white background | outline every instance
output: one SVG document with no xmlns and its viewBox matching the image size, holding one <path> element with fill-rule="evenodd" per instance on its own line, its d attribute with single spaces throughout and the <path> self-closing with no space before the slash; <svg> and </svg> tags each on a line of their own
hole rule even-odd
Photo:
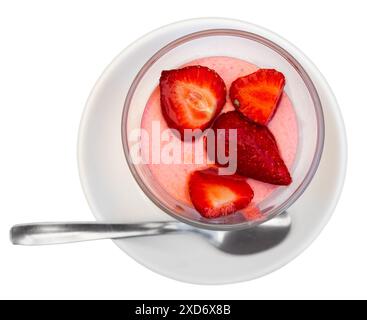
<svg viewBox="0 0 367 320">
<path fill-rule="evenodd" d="M 0 137 L 1 149 L 0 162 L 0 298 L 48 298 L 189 299 L 324 298 L 367 298 L 367 212 L 366 207 L 367 191 L 365 187 L 367 160 L 367 56 L 366 35 L 367 25 L 365 1 L 312 1 L 248 1 L 244 0 L 208 1 L 189 0 L 175 1 L 23 1 L 0 1 Z M 98 77 L 107 65 L 125 46 L 152 29 L 177 20 L 204 16 L 217 16 L 241 19 L 269 28 L 292 42 L 311 58 L 328 80 L 339 102 L 347 128 L 349 148 L 349 163 L 346 184 L 335 214 L 318 239 L 303 254 L 283 268 L 267 276 L 250 282 L 223 286 L 201 286 L 182 283 L 165 278 L 150 271 L 135 262 L 109 241 L 105 241 L 46 247 L 13 247 L 8 240 L 8 231 L 12 224 L 23 222 L 47 221 L 92 220 L 92 216 L 80 187 L 76 158 L 76 146 L 79 121 L 88 95 Z"/>
</svg>

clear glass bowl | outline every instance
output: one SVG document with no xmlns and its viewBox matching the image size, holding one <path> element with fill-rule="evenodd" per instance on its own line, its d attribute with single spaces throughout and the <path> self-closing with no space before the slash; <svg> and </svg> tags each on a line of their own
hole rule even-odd
<svg viewBox="0 0 367 320">
<path fill-rule="evenodd" d="M 317 169 L 322 154 L 324 138 L 324 123 L 322 107 L 319 97 L 314 85 L 300 63 L 285 50 L 273 42 L 259 35 L 238 30 L 226 29 L 210 29 L 190 34 L 174 41 L 162 48 L 146 62 L 137 75 L 130 87 L 124 105 L 121 130 L 124 153 L 131 171 L 138 184 L 150 200 L 165 212 L 183 222 L 202 228 L 220 230 L 232 230 L 245 229 L 262 223 L 276 216 L 284 211 L 300 197 L 311 181 Z M 283 71 L 287 80 L 285 91 L 292 101 L 297 116 L 298 128 L 298 147 L 295 161 L 291 170 L 293 181 L 290 186 L 277 188 L 271 195 L 257 205 L 262 214 L 258 219 L 247 221 L 243 215 L 239 213 L 215 219 L 205 219 L 192 207 L 179 202 L 173 198 L 155 181 L 147 165 L 141 164 L 135 165 L 130 157 L 130 143 L 127 135 L 131 130 L 140 128 L 143 112 L 150 95 L 158 83 L 162 70 L 173 69 L 193 60 L 210 56 L 227 56 L 242 59 L 264 68 L 273 68 Z"/>
</svg>

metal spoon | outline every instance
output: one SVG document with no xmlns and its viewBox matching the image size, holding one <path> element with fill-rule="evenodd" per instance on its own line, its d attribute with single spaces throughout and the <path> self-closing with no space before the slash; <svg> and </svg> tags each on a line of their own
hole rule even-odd
<svg viewBox="0 0 367 320">
<path fill-rule="evenodd" d="M 16 245 L 26 245 L 30 246 L 41 245 L 59 244 L 92 240 L 107 239 L 115 239 L 183 233 L 192 233 L 203 237 L 207 240 L 215 247 L 222 251 L 232 254 L 251 254 L 263 251 L 272 248 L 281 242 L 289 232 L 291 227 L 291 218 L 285 211 L 284 213 L 262 224 L 249 229 L 237 231 L 215 231 L 196 228 L 177 221 L 163 222 L 155 222 L 131 224 L 81 223 L 40 223 L 22 224 L 13 226 L 10 232 L 11 242 Z"/>
</svg>

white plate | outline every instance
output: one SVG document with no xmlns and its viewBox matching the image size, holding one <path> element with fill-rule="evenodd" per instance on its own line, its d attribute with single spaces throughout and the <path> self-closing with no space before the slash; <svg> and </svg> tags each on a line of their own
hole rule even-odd
<svg viewBox="0 0 367 320">
<path fill-rule="evenodd" d="M 96 84 L 90 96 L 80 125 L 78 155 L 81 182 L 88 202 L 97 220 L 120 222 L 136 222 L 173 219 L 153 204 L 140 189 L 130 172 L 123 153 L 120 130 L 122 110 L 125 96 L 134 77 L 146 61 L 163 46 L 179 37 L 205 29 L 232 28 L 256 33 L 273 41 L 288 51 L 301 63 L 312 79 L 318 91 L 324 109 L 326 132 L 324 151 L 319 168 L 312 182 L 306 191 L 288 211 L 292 219 L 292 229 L 284 241 L 273 249 L 252 255 L 232 255 L 221 252 L 199 237 L 187 234 L 119 240 L 115 243 L 134 259 L 157 273 L 182 281 L 203 284 L 221 284 L 249 280 L 264 275 L 281 267 L 296 257 L 316 238 L 328 221 L 335 207 L 341 192 L 345 176 L 347 152 L 345 130 L 337 103 L 324 78 L 312 63 L 296 48 L 278 35 L 257 26 L 236 20 L 205 18 L 184 21 L 163 27 L 144 36 L 127 48 L 109 65 Z"/>
</svg>

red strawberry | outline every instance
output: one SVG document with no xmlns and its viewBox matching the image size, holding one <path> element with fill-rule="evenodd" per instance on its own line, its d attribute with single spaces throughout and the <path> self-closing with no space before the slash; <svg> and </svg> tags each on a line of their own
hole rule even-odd
<svg viewBox="0 0 367 320">
<path fill-rule="evenodd" d="M 195 171 L 191 174 L 189 182 L 189 191 L 192 202 L 197 211 L 203 216 L 207 218 L 215 218 L 231 214 L 246 207 L 251 201 L 253 197 L 253 191 L 246 181 L 245 177 L 237 175 L 219 175 L 217 168 L 207 168 L 207 169 Z"/>
<path fill-rule="evenodd" d="M 239 111 L 232 111 L 222 114 L 217 118 L 212 127 L 216 136 L 216 145 L 221 141 L 225 141 L 225 146 L 219 146 L 219 152 L 225 150 L 225 157 L 229 155 L 229 129 L 237 129 L 237 154 L 231 156 L 237 156 L 237 173 L 245 176 L 251 178 L 265 182 L 278 185 L 288 185 L 293 181 L 285 164 L 280 155 L 275 138 L 266 126 L 259 125 L 248 120 Z M 224 129 L 225 139 L 217 139 L 221 132 L 217 129 Z"/>
<path fill-rule="evenodd" d="M 224 81 L 215 71 L 203 66 L 189 66 L 181 69 L 171 70 L 162 72 L 160 80 L 161 108 L 169 127 L 179 130 L 182 136 L 184 129 L 199 129 L 203 130 L 210 126 L 215 117 L 220 113 L 226 101 L 226 89 Z"/>
<path fill-rule="evenodd" d="M 257 71 L 249 75 L 236 79 L 232 84 L 230 88 L 230 98 L 233 104 L 244 116 L 257 123 L 265 125 L 270 121 L 275 111 L 283 90 L 285 83 L 285 78 L 283 74 L 273 69 L 260 69 Z"/>
</svg>

